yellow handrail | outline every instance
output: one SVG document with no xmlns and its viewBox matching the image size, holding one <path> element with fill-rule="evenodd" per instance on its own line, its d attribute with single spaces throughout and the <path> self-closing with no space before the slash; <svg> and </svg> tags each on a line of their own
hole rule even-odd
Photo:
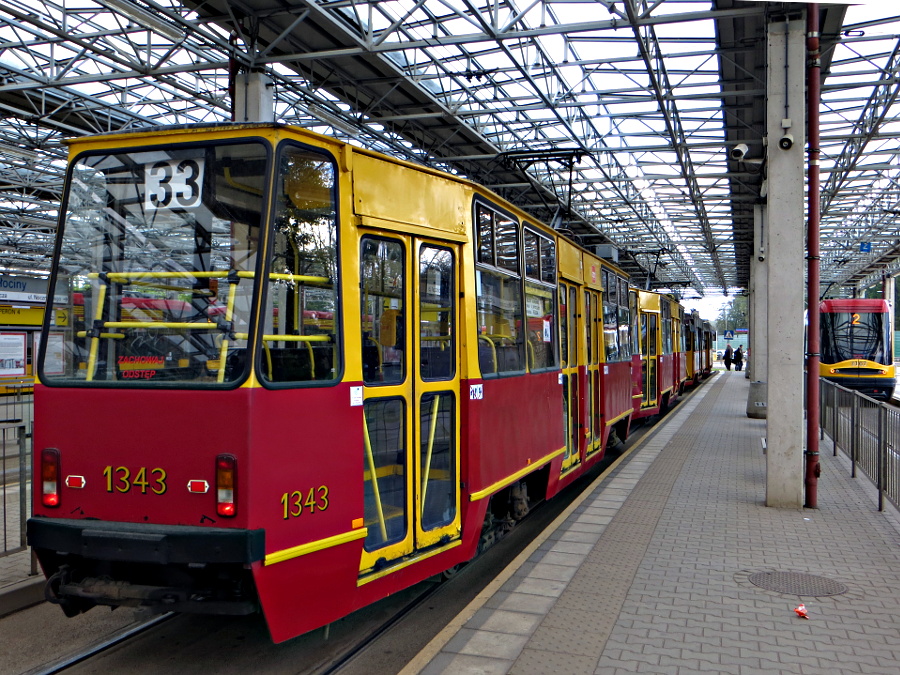
<svg viewBox="0 0 900 675">
<path fill-rule="evenodd" d="M 101 279 L 105 278 L 115 281 L 130 281 L 151 278 L 186 278 L 190 279 L 203 278 L 227 278 L 233 274 L 240 278 L 253 279 L 257 275 L 253 271 L 237 271 L 221 270 L 219 271 L 150 271 L 90 273 L 86 276 L 91 279 Z M 295 281 L 310 283 L 326 283 L 330 281 L 329 277 L 284 273 L 269 273 L 268 279 Z"/>
<path fill-rule="evenodd" d="M 263 347 L 266 353 L 268 369 L 268 376 L 271 381 L 272 377 L 272 366 L 270 349 L 268 342 L 288 341 L 293 342 L 304 342 L 309 354 L 310 364 L 310 377 L 315 380 L 315 372 L 314 353 L 310 343 L 330 341 L 330 336 L 324 335 L 307 336 L 299 335 L 262 335 Z"/>
<path fill-rule="evenodd" d="M 122 333 L 100 333 L 98 337 L 100 338 L 121 339 L 127 337 Z M 86 337 L 89 335 L 88 331 L 77 331 L 75 335 L 80 338 Z"/>
<path fill-rule="evenodd" d="M 217 271 L 145 271 L 93 273 L 88 273 L 88 279 L 109 279 L 115 281 L 128 281 L 136 279 L 156 278 L 225 278 L 234 273 L 238 278 L 254 278 L 255 272 L 241 271 L 221 270 Z"/>
<path fill-rule="evenodd" d="M 328 342 L 332 341 L 332 337 L 329 335 L 289 335 L 267 334 L 262 336 L 263 341 L 279 342 L 277 341 L 296 342 Z M 245 336 L 248 334 L 236 334 L 236 337 Z"/>
<path fill-rule="evenodd" d="M 172 285 L 168 284 L 160 284 L 144 281 L 131 281 L 130 284 L 137 286 L 139 286 L 161 290 L 168 290 L 180 292 L 185 292 L 188 290 L 195 296 L 210 297 L 214 295 L 212 291 L 209 289 L 187 289 L 183 286 Z"/>
<path fill-rule="evenodd" d="M 431 413 L 432 417 L 430 426 L 426 457 L 426 464 L 423 472 L 421 493 L 421 518 L 424 524 L 427 488 L 433 452 L 433 446 L 436 429 L 438 407 L 440 396 L 436 394 L 434 400 Z"/>
<path fill-rule="evenodd" d="M 267 367 L 268 379 L 272 381 L 272 368 L 271 353 L 269 345 L 264 341 L 263 346 L 265 352 L 267 363 Z"/>
<path fill-rule="evenodd" d="M 497 372 L 497 365 L 496 348 L 492 340 L 488 336 L 479 335 L 478 338 L 486 342 L 490 345 L 492 353 L 493 367 L 493 372 Z"/>
<path fill-rule="evenodd" d="M 161 328 L 184 329 L 199 329 L 210 330 L 218 328 L 217 323 L 207 322 L 179 322 L 127 321 L 112 321 L 110 322 L 105 322 L 101 325 L 106 328 Z"/>
<path fill-rule="evenodd" d="M 367 462 L 369 467 L 379 524 L 381 534 L 383 543 L 387 541 L 386 525 L 377 477 L 374 459 L 365 413 L 363 411 L 363 424 L 364 440 Z"/>
<path fill-rule="evenodd" d="M 101 325 L 105 328 L 163 328 L 186 329 L 199 329 L 210 330 L 218 328 L 218 324 L 208 322 L 200 323 L 170 322 L 137 322 L 128 321 L 124 322 L 105 322 Z M 267 334 L 262 336 L 263 341 L 276 342 L 280 341 L 293 342 L 330 342 L 333 338 L 329 335 L 289 335 Z M 249 333 L 234 333 L 235 340 L 245 340 L 249 337 Z M 126 337 L 121 333 L 101 334 L 101 337 Z M 85 337 L 89 335 L 89 331 L 78 331 L 76 337 Z"/>
<path fill-rule="evenodd" d="M 89 357 L 88 366 L 86 376 L 86 381 L 92 381 L 96 367 L 100 336 L 92 336 Z M 101 319 L 106 295 L 107 286 L 102 284 L 99 288 L 94 320 L 95 323 Z"/>
<path fill-rule="evenodd" d="M 227 335 L 223 335 L 220 348 L 219 361 L 219 369 L 217 375 L 217 383 L 224 383 L 226 359 L 229 339 Z M 237 283 L 232 283 L 229 288 L 225 318 L 226 323 L 231 322 L 233 317 L 233 310 L 237 288 Z"/>
<path fill-rule="evenodd" d="M 370 336 L 369 335 L 367 339 L 376 345 L 376 353 L 378 357 L 378 370 L 380 373 L 383 366 L 383 361 L 382 350 L 380 345 L 376 339 Z"/>
</svg>

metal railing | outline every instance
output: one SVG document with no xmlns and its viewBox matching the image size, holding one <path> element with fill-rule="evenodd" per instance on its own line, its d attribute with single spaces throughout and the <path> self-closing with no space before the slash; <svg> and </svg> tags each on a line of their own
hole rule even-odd
<svg viewBox="0 0 900 675">
<path fill-rule="evenodd" d="M 858 470 L 871 480 L 878 490 L 878 508 L 883 511 L 885 497 L 896 507 L 900 507 L 900 410 L 887 403 L 882 403 L 864 395 L 823 379 L 820 383 L 820 430 L 832 439 L 835 457 L 840 449 L 847 455 L 851 463 L 851 476 L 856 477 Z"/>
<path fill-rule="evenodd" d="M 0 488 L 0 523 L 3 539 L 0 549 L 0 557 L 26 551 L 25 524 L 31 510 L 30 492 L 31 482 L 31 435 L 33 420 L 33 395 L 30 385 L 23 384 L 19 387 L 7 385 L 14 392 L 0 396 Z"/>
</svg>

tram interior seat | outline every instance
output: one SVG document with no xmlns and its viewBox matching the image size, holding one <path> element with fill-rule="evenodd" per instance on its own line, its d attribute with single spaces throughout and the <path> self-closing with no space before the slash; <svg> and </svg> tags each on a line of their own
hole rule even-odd
<svg viewBox="0 0 900 675">
<path fill-rule="evenodd" d="M 511 338 L 504 337 L 494 338 L 482 336 L 478 343 L 479 359 L 482 374 L 489 374 L 520 371 L 524 370 L 524 363 L 522 357 L 522 351 L 519 344 Z"/>
<path fill-rule="evenodd" d="M 317 380 L 328 380 L 334 377 L 334 345 L 327 344 L 314 344 L 309 348 L 305 345 L 294 346 L 282 348 L 270 348 L 267 355 L 263 355 L 263 368 L 270 380 L 276 382 L 304 381 Z M 271 364 L 271 371 L 268 366 L 269 359 Z"/>
<path fill-rule="evenodd" d="M 420 369 L 421 377 L 426 380 L 433 379 L 443 379 L 452 375 L 453 371 L 453 367 L 452 350 L 445 344 L 443 348 L 437 343 L 424 342 L 421 349 L 420 364 Z"/>
</svg>

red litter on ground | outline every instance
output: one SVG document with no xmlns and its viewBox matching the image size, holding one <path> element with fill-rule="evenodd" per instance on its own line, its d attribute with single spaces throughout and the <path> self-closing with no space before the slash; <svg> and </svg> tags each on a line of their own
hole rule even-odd
<svg viewBox="0 0 900 675">
<path fill-rule="evenodd" d="M 806 619 L 810 618 L 808 616 L 807 610 L 804 604 L 800 604 L 799 606 L 794 609 L 795 613 L 801 618 Z"/>
</svg>

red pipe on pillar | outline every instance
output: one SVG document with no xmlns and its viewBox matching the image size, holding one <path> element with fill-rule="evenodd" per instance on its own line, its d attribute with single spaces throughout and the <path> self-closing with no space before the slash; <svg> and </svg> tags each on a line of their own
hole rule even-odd
<svg viewBox="0 0 900 675">
<path fill-rule="evenodd" d="M 807 12 L 807 39 L 808 61 L 807 73 L 808 177 L 808 231 L 807 235 L 808 287 L 807 313 L 808 317 L 807 356 L 807 410 L 805 504 L 806 508 L 817 508 L 817 483 L 820 472 L 819 455 L 819 420 L 820 414 L 819 397 L 820 343 L 819 299 L 820 273 L 820 231 L 819 227 L 820 205 L 819 161 L 820 153 L 819 111 L 821 66 L 820 56 L 819 11 L 818 3 L 810 3 Z"/>
</svg>

